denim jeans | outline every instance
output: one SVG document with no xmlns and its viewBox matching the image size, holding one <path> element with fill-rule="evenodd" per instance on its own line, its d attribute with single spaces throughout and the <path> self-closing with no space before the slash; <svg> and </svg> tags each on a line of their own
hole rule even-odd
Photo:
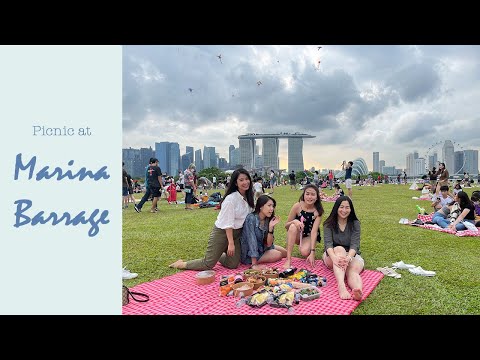
<svg viewBox="0 0 480 360">
<path fill-rule="evenodd" d="M 140 202 L 137 204 L 137 208 L 141 210 L 144 204 L 149 198 L 151 194 L 150 187 L 148 186 L 146 186 L 146 191 Z"/>
<path fill-rule="evenodd" d="M 432 222 L 437 224 L 441 227 L 443 228 L 447 228 L 450 224 L 451 223 L 449 219 L 445 218 L 445 215 L 442 214 L 436 211 L 432 218 Z M 463 222 L 461 222 L 456 225 L 456 230 L 458 231 L 465 230 L 467 229 Z M 469 220 L 465 220 L 463 221 L 468 221 L 474 224 L 474 221 Z"/>
</svg>

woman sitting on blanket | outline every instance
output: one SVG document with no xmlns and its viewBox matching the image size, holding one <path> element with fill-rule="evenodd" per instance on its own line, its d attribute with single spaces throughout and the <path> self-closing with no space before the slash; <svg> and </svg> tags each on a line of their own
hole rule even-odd
<svg viewBox="0 0 480 360">
<path fill-rule="evenodd" d="M 267 195 L 260 195 L 257 200 L 254 212 L 248 214 L 243 225 L 242 235 L 240 239 L 241 247 L 241 264 L 250 264 L 252 269 L 258 269 L 263 266 L 256 264 L 275 262 L 287 256 L 287 251 L 282 247 L 274 244 L 274 227 L 280 222 L 280 218 L 274 214 L 276 204 L 276 200 Z"/>
<path fill-rule="evenodd" d="M 467 193 L 462 191 L 455 194 L 455 199 L 456 203 L 448 206 L 443 206 L 439 211 L 435 212 L 432 218 L 432 222 L 438 224 L 440 227 L 445 228 L 456 229 L 457 231 L 466 230 L 467 228 L 464 224 L 465 220 L 475 225 L 475 209 L 474 205 L 469 198 Z M 452 215 L 456 215 L 453 211 L 454 207 L 458 205 L 459 207 L 459 213 L 456 218 Z M 448 215 L 452 216 L 448 219 Z"/>
<path fill-rule="evenodd" d="M 316 242 L 321 240 L 319 227 L 324 210 L 320 199 L 319 190 L 317 186 L 313 184 L 306 184 L 298 202 L 293 205 L 288 216 L 285 226 L 287 230 L 287 255 L 283 266 L 286 270 L 291 267 L 291 256 L 295 244 L 298 244 L 301 255 L 306 257 L 312 268 L 315 264 L 315 248 Z"/>
<path fill-rule="evenodd" d="M 480 214 L 480 191 L 476 190 L 471 195 L 471 200 L 475 208 L 475 217 L 476 221 L 475 225 L 476 227 L 480 227 L 480 218 L 479 220 Z"/>
<path fill-rule="evenodd" d="M 212 269 L 218 261 L 224 266 L 231 269 L 237 268 L 240 262 L 240 239 L 243 225 L 248 214 L 252 211 L 254 204 L 252 183 L 250 175 L 244 168 L 233 171 L 230 184 L 221 203 L 221 209 L 218 215 L 208 241 L 206 253 L 203 259 L 199 259 L 187 261 L 179 260 L 169 265 L 171 268 L 194 270 L 203 270 Z"/>
<path fill-rule="evenodd" d="M 339 184 L 336 184 L 334 185 L 335 191 L 334 195 L 339 196 L 344 196 L 344 192 L 343 189 L 341 189 Z"/>
<path fill-rule="evenodd" d="M 361 300 L 363 293 L 362 286 L 362 281 L 360 274 L 364 268 L 364 261 L 360 254 L 360 222 L 356 216 L 352 201 L 348 196 L 341 196 L 336 200 L 331 213 L 324 223 L 324 248 L 323 261 L 328 268 L 332 269 L 337 282 L 338 292 L 341 299 L 348 299 Z M 352 290 L 352 294 L 348 291 L 345 285 L 345 276 L 349 286 Z"/>
</svg>

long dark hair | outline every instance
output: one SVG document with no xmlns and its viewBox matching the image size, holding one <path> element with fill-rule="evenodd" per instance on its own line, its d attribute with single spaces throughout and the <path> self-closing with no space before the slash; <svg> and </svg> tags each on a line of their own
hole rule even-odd
<svg viewBox="0 0 480 360">
<path fill-rule="evenodd" d="M 253 188 L 252 179 L 248 171 L 243 168 L 235 170 L 232 174 L 230 182 L 228 187 L 225 192 L 224 197 L 221 202 L 220 205 L 226 197 L 231 194 L 238 190 L 237 181 L 240 174 L 243 174 L 247 176 L 250 182 L 249 187 L 245 194 L 246 200 L 250 207 L 254 208 L 255 204 L 254 203 Z"/>
<path fill-rule="evenodd" d="M 343 201 L 348 201 L 351 211 L 347 219 L 347 226 L 349 226 L 351 231 L 353 230 L 353 225 L 354 221 L 358 219 L 355 212 L 352 201 L 349 196 L 340 196 L 336 201 L 329 216 L 324 222 L 324 226 L 333 229 L 337 234 L 339 230 L 338 223 L 338 210 L 340 206 Z"/>
<path fill-rule="evenodd" d="M 443 169 L 441 169 L 439 168 L 436 173 L 436 175 L 441 175 L 446 169 L 445 163 L 440 163 L 438 164 L 443 166 Z"/>
<path fill-rule="evenodd" d="M 253 212 L 255 214 L 259 214 L 261 207 L 265 205 L 270 199 L 271 201 L 272 199 L 274 208 L 276 207 L 276 200 L 273 198 L 267 195 L 261 195 L 257 200 L 257 202 L 255 208 Z M 274 216 L 275 213 L 273 212 L 270 218 L 267 219 L 269 219 Z"/>
<path fill-rule="evenodd" d="M 459 191 L 457 194 L 457 196 L 459 199 L 459 204 L 461 209 L 469 208 L 474 207 L 474 206 L 467 193 L 463 191 Z"/>
<path fill-rule="evenodd" d="M 301 201 L 305 201 L 304 199 L 304 195 L 307 189 L 311 188 L 314 189 L 317 195 L 317 199 L 314 204 L 314 206 L 318 212 L 320 217 L 321 216 L 322 216 L 324 212 L 324 209 L 321 202 L 319 191 L 318 187 L 314 184 L 307 184 L 304 188 L 302 193 L 299 199 L 299 203 Z"/>
</svg>

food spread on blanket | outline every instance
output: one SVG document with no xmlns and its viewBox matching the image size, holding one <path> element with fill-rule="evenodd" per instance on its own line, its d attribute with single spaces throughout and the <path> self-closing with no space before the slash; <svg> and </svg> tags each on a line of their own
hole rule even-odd
<svg viewBox="0 0 480 360">
<path fill-rule="evenodd" d="M 319 299 L 321 292 L 317 287 L 327 286 L 327 279 L 304 269 L 298 271 L 294 268 L 281 272 L 276 269 L 267 268 L 261 271 L 252 269 L 246 270 L 241 274 L 224 275 L 220 280 L 219 287 L 219 296 L 231 296 L 237 293 L 249 290 L 252 283 L 255 286 L 252 294 L 245 297 L 245 301 L 236 303 L 236 307 L 246 304 L 254 308 L 258 308 L 268 304 L 273 307 L 284 308 L 291 310 L 292 306 L 300 304 L 300 300 L 307 301 Z M 242 287 L 234 289 L 235 281 L 243 279 Z M 282 277 L 278 277 L 279 272 L 284 276 L 288 274 L 290 276 Z M 275 275 L 276 277 L 269 277 L 266 275 Z"/>
</svg>

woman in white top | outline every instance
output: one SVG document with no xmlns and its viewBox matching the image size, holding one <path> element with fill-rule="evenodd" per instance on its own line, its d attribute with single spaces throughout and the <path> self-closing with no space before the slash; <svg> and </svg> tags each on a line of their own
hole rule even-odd
<svg viewBox="0 0 480 360">
<path fill-rule="evenodd" d="M 169 266 L 173 268 L 192 270 L 203 270 L 212 269 L 218 261 L 224 266 L 231 269 L 237 268 L 240 262 L 240 238 L 244 222 L 247 215 L 253 211 L 254 205 L 252 182 L 250 175 L 244 168 L 233 171 L 230 184 L 221 203 L 221 209 L 211 233 L 204 258 L 188 261 L 178 260 Z"/>
</svg>

